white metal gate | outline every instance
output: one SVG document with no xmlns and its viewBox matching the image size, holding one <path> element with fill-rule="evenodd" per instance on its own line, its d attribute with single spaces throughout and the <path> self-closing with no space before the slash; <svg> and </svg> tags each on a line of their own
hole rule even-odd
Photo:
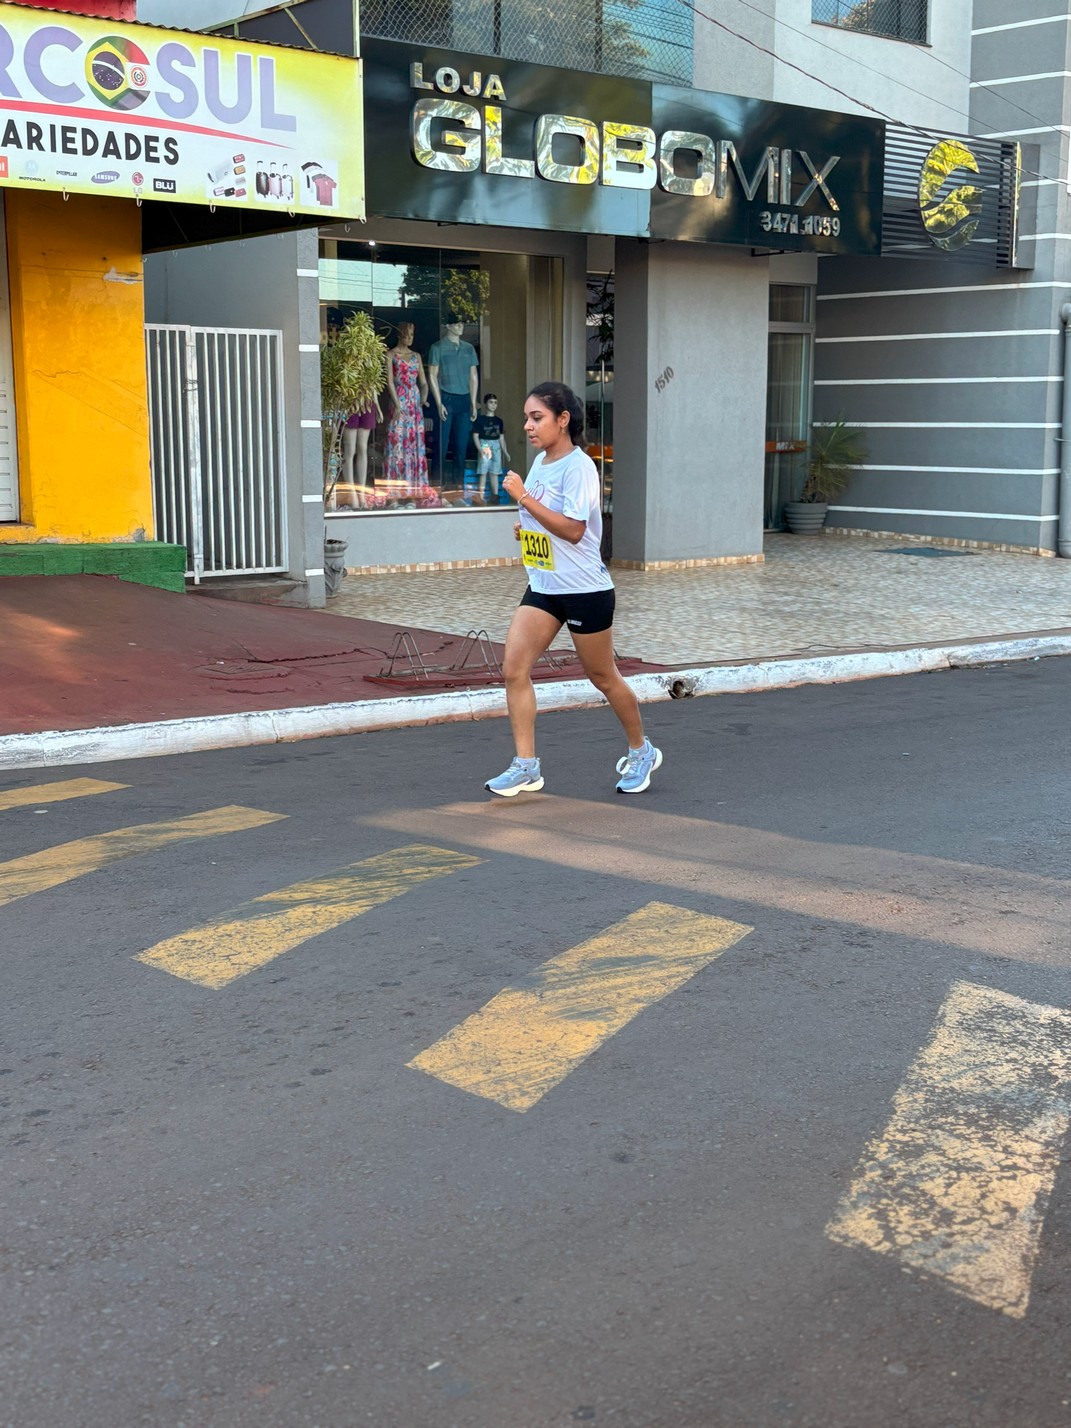
<svg viewBox="0 0 1071 1428">
<path fill-rule="evenodd" d="M 286 570 L 285 468 L 282 417 L 281 331 L 218 329 L 153 324 L 147 326 L 148 373 L 154 512 L 157 539 L 186 546 L 188 554 L 187 573 L 197 582 L 206 577 L 279 572 Z"/>
</svg>

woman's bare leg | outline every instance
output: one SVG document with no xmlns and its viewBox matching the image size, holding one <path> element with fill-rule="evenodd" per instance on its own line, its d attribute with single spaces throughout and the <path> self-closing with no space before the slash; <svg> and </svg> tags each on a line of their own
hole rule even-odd
<svg viewBox="0 0 1071 1428">
<path fill-rule="evenodd" d="M 536 697 L 531 678 L 531 667 L 550 645 L 561 627 L 561 622 L 547 612 L 532 606 L 518 606 L 512 618 L 506 641 L 503 668 L 506 686 L 507 706 L 517 757 L 535 758 Z"/>
<path fill-rule="evenodd" d="M 355 430 L 356 446 L 354 468 L 354 479 L 357 486 L 366 487 L 368 483 L 368 455 L 370 430 L 365 428 L 359 428 Z"/>
<path fill-rule="evenodd" d="M 570 632 L 579 658 L 588 678 L 607 699 L 626 734 L 630 748 L 638 749 L 643 745 L 645 736 L 641 712 L 636 696 L 619 672 L 614 661 L 612 628 L 594 634 L 582 635 Z"/>
<path fill-rule="evenodd" d="M 336 488 L 336 506 L 340 509 L 358 509 L 358 500 L 355 488 L 354 466 L 358 432 L 354 428 L 344 427 L 342 434 L 340 466 L 338 482 Z"/>
</svg>

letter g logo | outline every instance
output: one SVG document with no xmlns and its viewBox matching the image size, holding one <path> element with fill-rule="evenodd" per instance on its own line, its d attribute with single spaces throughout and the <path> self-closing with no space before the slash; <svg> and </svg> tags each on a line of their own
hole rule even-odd
<svg viewBox="0 0 1071 1428">
<path fill-rule="evenodd" d="M 959 169 L 979 174 L 979 165 L 974 155 L 962 144 L 951 141 L 942 141 L 931 150 L 924 163 L 919 186 L 920 212 L 924 226 L 932 242 L 944 251 L 955 251 L 964 247 L 970 242 L 979 227 L 984 199 L 984 189 L 971 184 L 963 184 L 948 191 L 948 186 Z"/>
</svg>

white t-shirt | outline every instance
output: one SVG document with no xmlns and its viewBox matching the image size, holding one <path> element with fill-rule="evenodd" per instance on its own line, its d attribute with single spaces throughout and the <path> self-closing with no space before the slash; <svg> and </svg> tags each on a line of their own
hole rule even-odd
<svg viewBox="0 0 1071 1428">
<path fill-rule="evenodd" d="M 581 448 L 575 447 L 569 454 L 553 462 L 546 462 L 542 451 L 538 454 L 525 481 L 525 492 L 550 510 L 587 523 L 584 533 L 578 544 L 572 544 L 549 532 L 523 507 L 519 513 L 522 530 L 536 531 L 548 537 L 553 559 L 553 570 L 526 567 L 530 588 L 538 594 L 555 595 L 613 589 L 613 582 L 602 560 L 600 550 L 602 531 L 600 479 L 595 464 Z"/>
</svg>

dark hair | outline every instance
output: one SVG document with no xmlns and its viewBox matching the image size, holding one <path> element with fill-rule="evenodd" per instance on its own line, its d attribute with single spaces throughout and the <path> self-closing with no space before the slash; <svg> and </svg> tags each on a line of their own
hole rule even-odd
<svg viewBox="0 0 1071 1428">
<path fill-rule="evenodd" d="M 575 446 L 583 442 L 585 422 L 582 404 L 572 389 L 563 383 L 550 381 L 539 384 L 530 390 L 528 396 L 535 398 L 557 415 L 569 414 L 568 433 Z"/>
<path fill-rule="evenodd" d="M 443 321 L 445 326 L 456 325 L 465 325 L 465 320 L 463 316 L 453 311 L 448 311 Z"/>
<path fill-rule="evenodd" d="M 498 399 L 497 395 L 492 392 L 486 392 L 483 399 L 485 403 L 488 401 L 494 400 L 497 401 Z"/>
</svg>

